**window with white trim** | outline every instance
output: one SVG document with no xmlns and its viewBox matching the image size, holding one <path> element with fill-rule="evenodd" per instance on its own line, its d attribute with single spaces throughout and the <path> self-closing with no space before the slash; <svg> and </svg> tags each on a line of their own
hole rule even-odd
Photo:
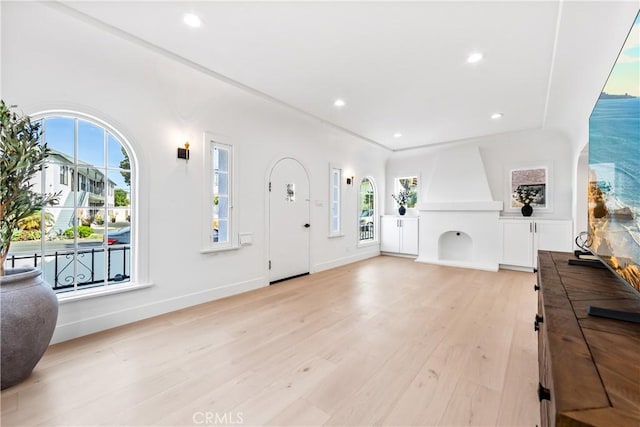
<svg viewBox="0 0 640 427">
<path fill-rule="evenodd" d="M 233 207 L 232 194 L 232 160 L 233 151 L 231 146 L 211 141 L 212 185 L 212 216 L 211 243 L 215 246 L 221 246 L 232 244 L 231 233 L 233 224 L 231 212 Z"/>
<path fill-rule="evenodd" d="M 46 143 L 50 151 L 43 170 L 32 180 L 32 190 L 44 193 L 59 193 L 59 203 L 54 206 L 47 206 L 19 223 L 19 229 L 13 237 L 6 267 L 36 266 L 41 268 L 44 280 L 58 293 L 71 293 L 88 289 L 95 291 L 106 287 L 130 282 L 134 276 L 132 262 L 135 257 L 133 217 L 135 196 L 132 191 L 134 172 L 131 162 L 131 150 L 119 133 L 98 120 L 78 114 L 65 113 L 61 114 L 49 114 L 37 118 L 41 131 L 40 140 Z"/>
<path fill-rule="evenodd" d="M 377 231 L 376 210 L 376 199 L 375 188 L 372 179 L 365 176 L 360 182 L 359 197 L 359 236 L 358 238 L 360 243 L 371 242 L 375 240 Z"/>
<path fill-rule="evenodd" d="M 341 188 L 342 170 L 339 168 L 331 167 L 330 178 L 330 235 L 341 235 Z"/>
</svg>

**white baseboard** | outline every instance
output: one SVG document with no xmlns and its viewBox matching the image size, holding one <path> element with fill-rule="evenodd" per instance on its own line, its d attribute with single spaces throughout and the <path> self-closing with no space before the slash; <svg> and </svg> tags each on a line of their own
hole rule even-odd
<svg viewBox="0 0 640 427">
<path fill-rule="evenodd" d="M 134 307 L 108 313 L 102 315 L 64 324 L 57 324 L 51 343 L 53 344 L 123 325 L 185 308 L 268 286 L 268 280 L 265 276 L 246 281 L 184 295 Z"/>
<path fill-rule="evenodd" d="M 311 273 L 315 273 L 349 264 L 378 256 L 380 255 L 380 251 L 376 245 L 375 249 L 366 251 L 362 251 L 353 255 L 336 259 L 330 261 L 317 264 L 311 268 Z"/>
<path fill-rule="evenodd" d="M 470 263 L 468 262 L 452 261 L 440 260 L 428 259 L 420 257 L 415 260 L 418 262 L 454 267 L 462 268 L 466 268 L 487 271 L 497 272 L 499 268 L 497 262 L 495 265 L 491 264 Z"/>
<path fill-rule="evenodd" d="M 519 271 L 528 272 L 530 273 L 534 271 L 533 267 L 527 267 L 511 265 L 501 264 L 499 266 L 500 269 L 512 270 Z"/>
</svg>

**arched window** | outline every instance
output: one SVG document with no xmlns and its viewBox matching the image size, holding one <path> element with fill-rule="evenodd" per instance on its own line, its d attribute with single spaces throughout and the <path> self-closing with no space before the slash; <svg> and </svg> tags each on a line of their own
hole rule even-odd
<svg viewBox="0 0 640 427">
<path fill-rule="evenodd" d="M 365 177 L 360 181 L 359 200 L 359 242 L 366 242 L 376 240 L 377 229 L 376 212 L 377 208 L 376 201 L 375 187 L 371 178 Z"/>
<path fill-rule="evenodd" d="M 132 191 L 132 158 L 129 146 L 124 144 L 124 138 L 115 131 L 97 120 L 79 115 L 66 114 L 48 114 L 34 117 L 41 125 L 41 141 L 46 143 L 50 151 L 45 168 L 32 182 L 34 191 L 59 194 L 59 204 L 48 207 L 21 222 L 19 231 L 14 236 L 8 261 L 9 266 L 32 265 L 41 267 L 44 279 L 58 293 L 107 286 L 129 282 L 132 275 L 132 252 L 134 248 L 132 223 L 134 195 Z"/>
</svg>

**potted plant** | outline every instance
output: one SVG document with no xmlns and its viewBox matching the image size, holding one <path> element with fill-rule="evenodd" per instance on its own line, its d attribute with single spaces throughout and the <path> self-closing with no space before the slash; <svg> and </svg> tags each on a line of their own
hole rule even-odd
<svg viewBox="0 0 640 427">
<path fill-rule="evenodd" d="M 48 150 L 46 145 L 39 142 L 41 132 L 39 123 L 32 123 L 29 117 L 16 114 L 0 100 L 0 310 L 1 332 L 1 388 L 5 389 L 27 378 L 48 347 L 55 328 L 58 311 L 58 302 L 55 293 L 41 278 L 41 271 L 32 267 L 6 268 L 6 262 L 14 232 L 19 229 L 19 223 L 47 205 L 57 203 L 60 194 L 51 194 L 43 195 L 33 190 L 31 180 L 43 169 Z"/>
<path fill-rule="evenodd" d="M 523 216 L 527 217 L 531 216 L 533 212 L 533 208 L 531 206 L 531 202 L 537 202 L 539 199 L 541 191 L 536 186 L 524 185 L 519 185 L 516 189 L 514 193 L 514 198 L 523 205 L 521 208 L 521 212 Z"/>
<path fill-rule="evenodd" d="M 400 215 L 405 215 L 406 211 L 406 206 L 409 200 L 410 195 L 409 191 L 405 190 L 400 190 L 397 195 L 392 193 L 392 197 L 396 202 L 399 206 L 399 210 L 398 211 Z"/>
</svg>

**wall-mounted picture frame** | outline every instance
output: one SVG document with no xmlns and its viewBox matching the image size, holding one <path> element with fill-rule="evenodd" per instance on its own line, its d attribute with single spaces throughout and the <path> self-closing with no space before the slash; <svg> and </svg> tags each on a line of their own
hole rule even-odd
<svg viewBox="0 0 640 427">
<path fill-rule="evenodd" d="M 551 194 L 550 167 L 547 165 L 537 165 L 509 169 L 508 176 L 508 203 L 505 204 L 508 210 L 519 210 L 526 204 L 537 210 L 543 209 L 548 211 L 551 206 Z"/>
</svg>

